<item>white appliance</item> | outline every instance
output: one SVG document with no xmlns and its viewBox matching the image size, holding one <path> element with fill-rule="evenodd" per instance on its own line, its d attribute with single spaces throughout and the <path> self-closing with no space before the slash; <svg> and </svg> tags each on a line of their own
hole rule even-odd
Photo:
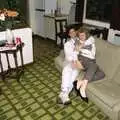
<svg viewBox="0 0 120 120">
<path fill-rule="evenodd" d="M 44 37 L 45 36 L 44 31 L 44 16 L 45 14 L 49 14 L 55 10 L 56 8 L 56 0 L 34 0 L 34 7 L 35 13 L 35 17 L 34 21 L 35 19 L 34 24 L 35 24 L 34 27 L 35 25 L 34 30 L 34 34 L 40 35 L 40 36 Z"/>
<path fill-rule="evenodd" d="M 34 27 L 35 25 L 34 30 L 34 34 L 40 35 L 40 36 L 44 37 L 44 21 L 45 7 L 44 0 L 34 0 L 34 6 L 35 16 L 34 21 L 35 19 L 34 25 L 35 23 Z"/>
</svg>

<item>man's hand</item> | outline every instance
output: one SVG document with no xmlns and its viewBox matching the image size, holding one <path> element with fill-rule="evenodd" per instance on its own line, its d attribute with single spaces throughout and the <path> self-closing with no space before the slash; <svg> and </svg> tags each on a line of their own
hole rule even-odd
<svg viewBox="0 0 120 120">
<path fill-rule="evenodd" d="M 80 61 L 77 60 L 76 63 L 78 69 L 82 69 L 83 71 L 84 68 Z"/>
<path fill-rule="evenodd" d="M 77 66 L 76 61 L 72 61 L 72 68 L 77 68 Z"/>
<path fill-rule="evenodd" d="M 72 61 L 72 68 L 84 69 L 84 68 L 81 63 L 80 61 L 76 60 L 77 61 Z"/>
<path fill-rule="evenodd" d="M 78 51 L 79 52 L 82 48 L 84 45 L 84 43 L 80 44 L 79 44 L 75 46 L 75 51 Z"/>
</svg>

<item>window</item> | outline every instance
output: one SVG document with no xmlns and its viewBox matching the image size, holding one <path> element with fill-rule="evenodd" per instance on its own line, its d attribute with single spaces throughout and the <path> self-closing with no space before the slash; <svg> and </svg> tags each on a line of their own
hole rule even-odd
<svg viewBox="0 0 120 120">
<path fill-rule="evenodd" d="M 98 26 L 107 27 L 108 29 L 110 21 L 112 13 L 112 0 L 85 0 L 84 9 L 84 15 L 83 22 L 90 24 L 96 25 L 97 24 Z"/>
</svg>

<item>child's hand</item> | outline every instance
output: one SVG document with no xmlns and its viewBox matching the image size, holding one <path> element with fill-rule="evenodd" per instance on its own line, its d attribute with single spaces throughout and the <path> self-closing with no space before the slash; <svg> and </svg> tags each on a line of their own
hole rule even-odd
<svg viewBox="0 0 120 120">
<path fill-rule="evenodd" d="M 80 61 L 76 60 L 74 61 L 72 61 L 72 68 L 76 68 L 81 69 L 83 70 L 84 68 Z"/>
</svg>

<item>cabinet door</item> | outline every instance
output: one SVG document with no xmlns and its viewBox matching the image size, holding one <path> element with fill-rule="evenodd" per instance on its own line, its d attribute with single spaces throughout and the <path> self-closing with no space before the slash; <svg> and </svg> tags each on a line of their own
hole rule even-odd
<svg viewBox="0 0 120 120">
<path fill-rule="evenodd" d="M 50 26 L 49 22 L 49 18 L 45 16 L 44 19 L 44 30 L 45 38 L 49 38 L 49 27 L 50 29 L 49 24 Z"/>
<path fill-rule="evenodd" d="M 53 40 L 55 40 L 55 19 L 54 18 L 50 18 L 49 21 L 49 38 Z"/>
<path fill-rule="evenodd" d="M 44 5 L 44 0 L 35 0 L 34 4 L 35 8 L 35 34 L 37 34 L 43 37 L 44 37 L 44 14 L 45 10 Z"/>
<path fill-rule="evenodd" d="M 45 26 L 44 24 L 45 28 L 45 32 L 44 30 L 45 36 L 45 37 L 50 39 L 55 40 L 55 23 L 54 18 L 45 16 L 44 18 L 45 22 Z"/>
</svg>

